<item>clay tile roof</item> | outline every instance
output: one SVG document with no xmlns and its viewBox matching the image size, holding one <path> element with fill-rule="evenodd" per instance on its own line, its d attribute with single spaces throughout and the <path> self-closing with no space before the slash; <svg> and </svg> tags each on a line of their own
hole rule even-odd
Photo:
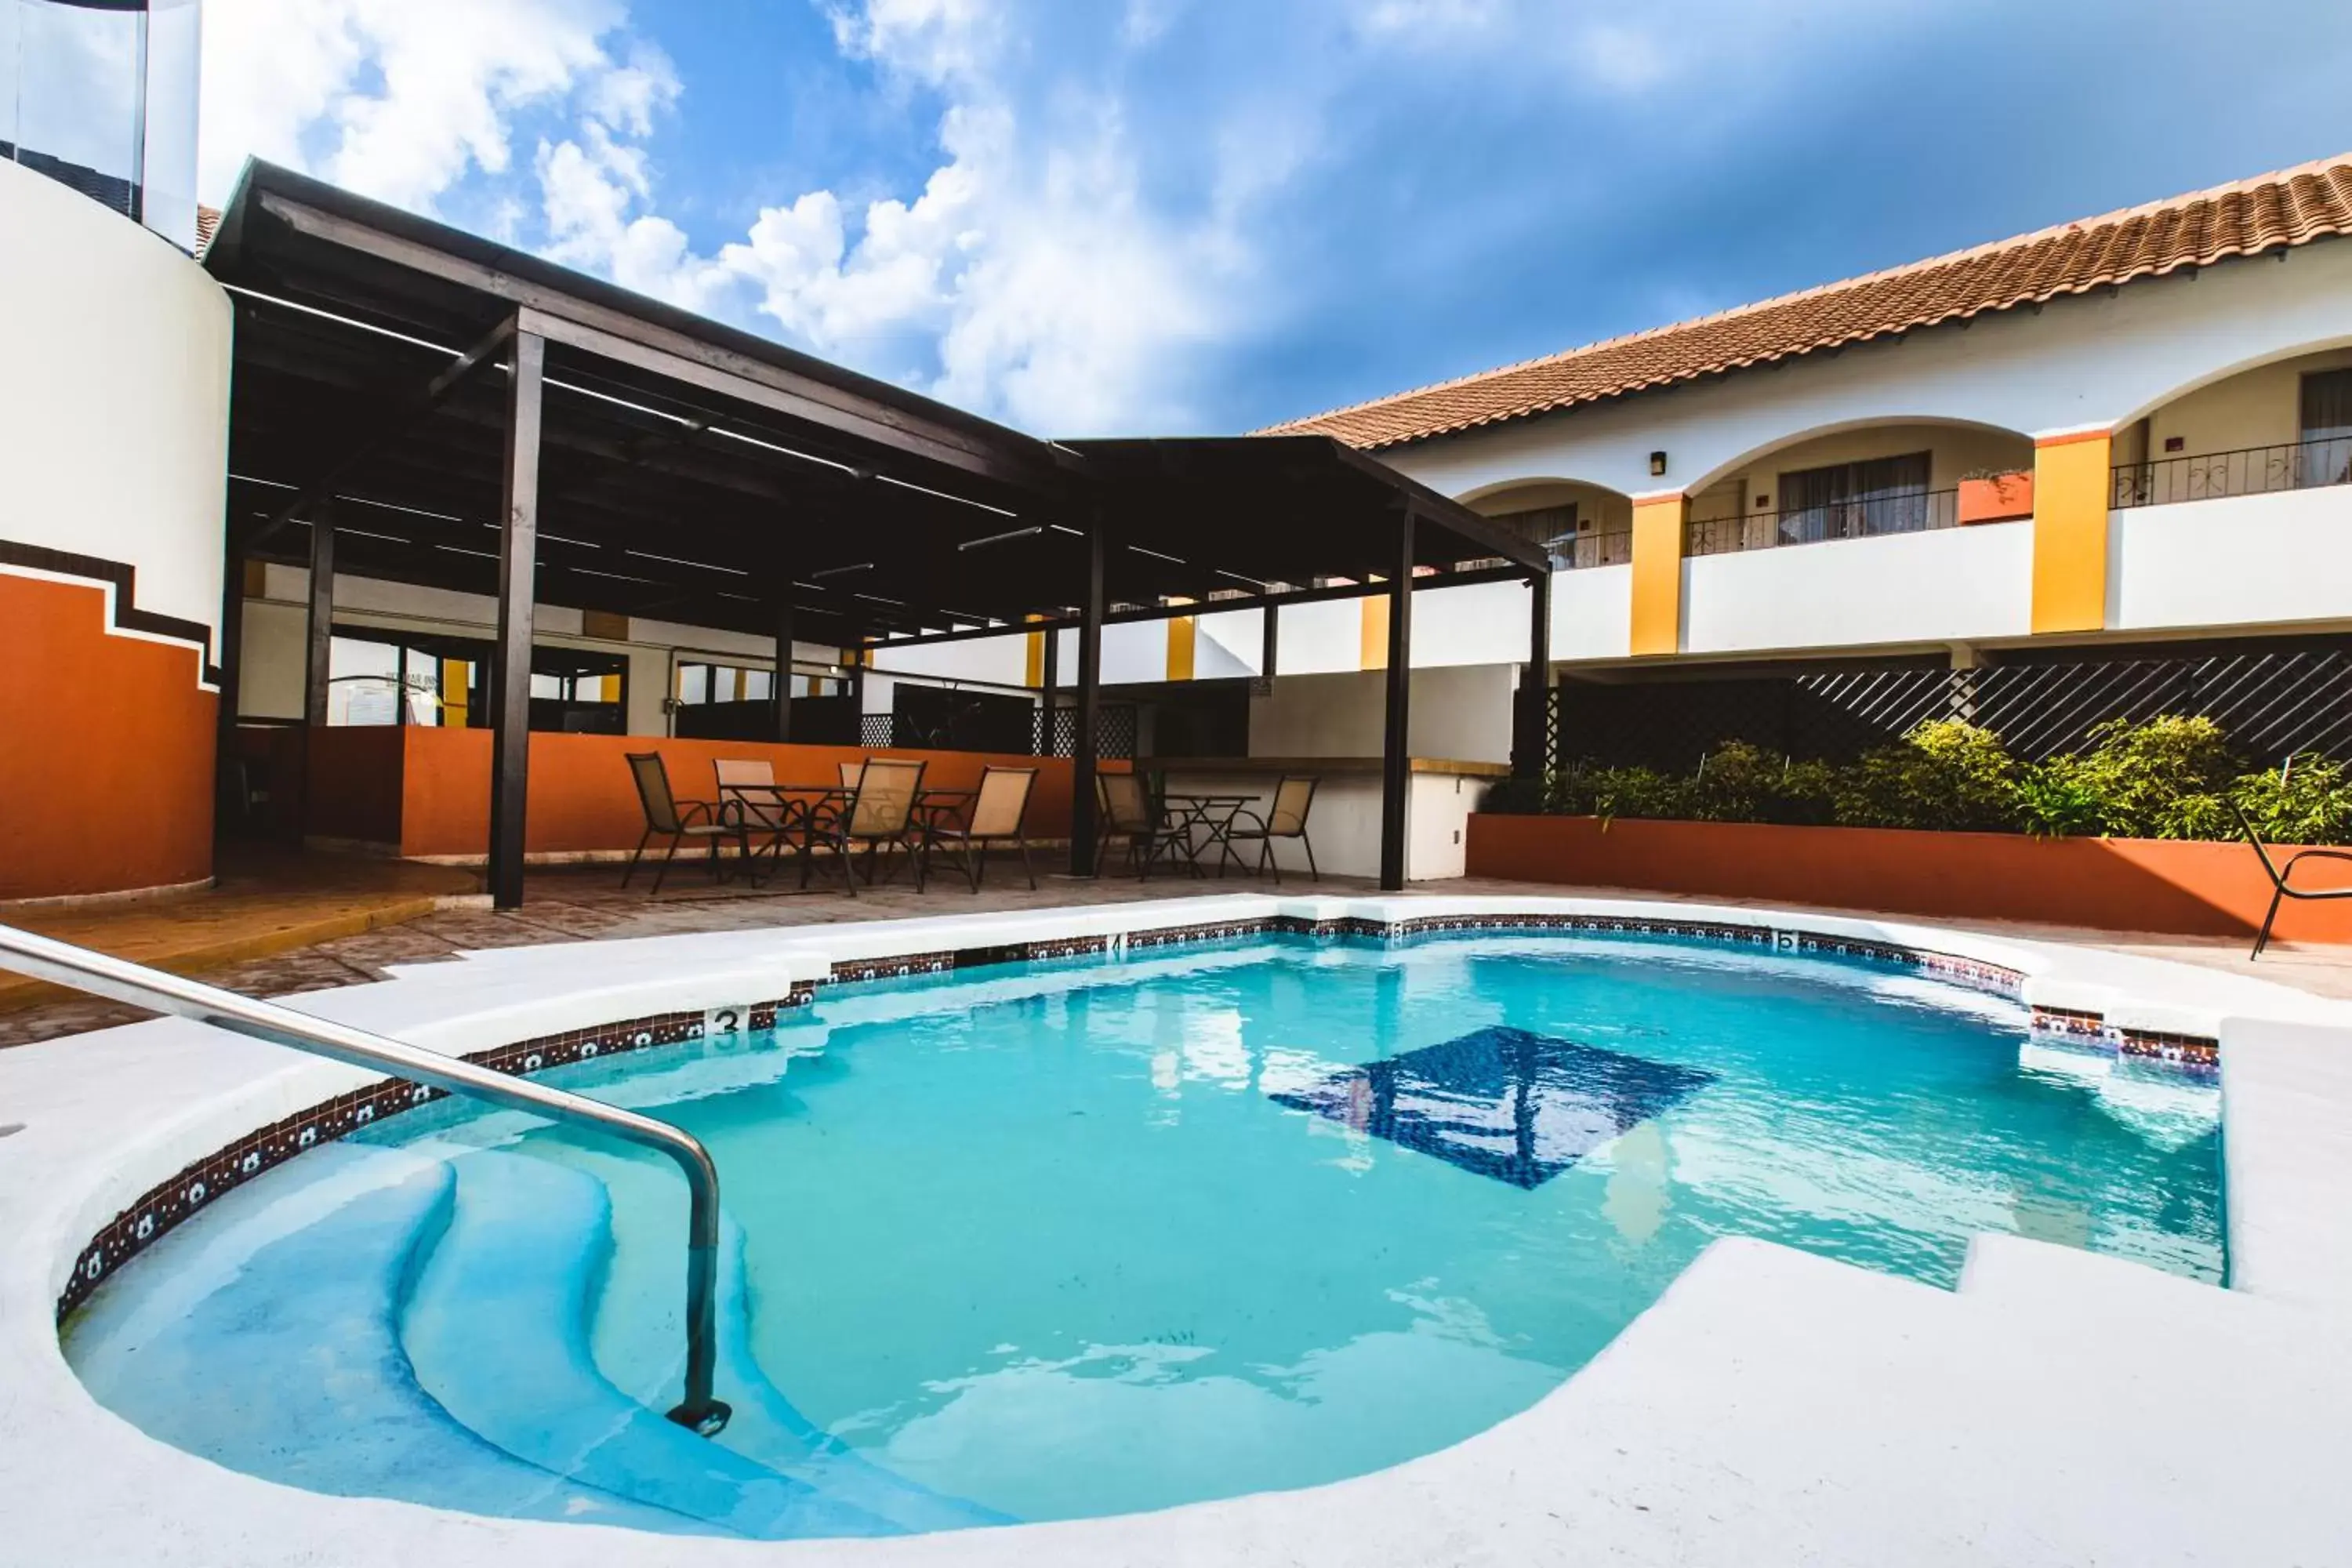
<svg viewBox="0 0 2352 1568">
<path fill-rule="evenodd" d="M 200 205 L 196 210 L 194 254 L 200 260 L 212 242 L 222 217 L 221 210 Z"/>
<path fill-rule="evenodd" d="M 2215 188 L 2105 215 L 1368 402 L 1272 427 L 1266 434 L 1323 432 L 1360 448 L 1377 448 L 1538 415 L 1922 328 L 2335 236 L 2352 232 L 2352 153 Z"/>
</svg>

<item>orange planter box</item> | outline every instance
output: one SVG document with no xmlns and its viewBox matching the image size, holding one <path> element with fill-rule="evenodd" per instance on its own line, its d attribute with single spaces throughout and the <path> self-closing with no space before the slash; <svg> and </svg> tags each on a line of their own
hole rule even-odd
<svg viewBox="0 0 2352 1568">
<path fill-rule="evenodd" d="M 2126 931 L 2252 938 L 2272 897 L 2272 888 L 2251 848 L 2242 844 L 2093 838 L 2042 840 L 2021 835 L 1639 820 L 1475 814 L 1467 820 L 1467 875 L 1590 887 L 1775 901 L 1927 918 L 2004 919 Z M 2306 904 L 2290 900 L 2281 912 L 2273 936 L 2287 942 L 2352 943 L 2352 900 Z M 2352 885 L 2352 867 L 2325 862 L 2305 869 L 2314 889 Z"/>
<path fill-rule="evenodd" d="M 2028 519 L 2033 514 L 2034 478 L 2031 471 L 2021 470 L 1987 479 L 1960 479 L 1957 499 L 1958 522 L 1967 525 Z"/>
</svg>

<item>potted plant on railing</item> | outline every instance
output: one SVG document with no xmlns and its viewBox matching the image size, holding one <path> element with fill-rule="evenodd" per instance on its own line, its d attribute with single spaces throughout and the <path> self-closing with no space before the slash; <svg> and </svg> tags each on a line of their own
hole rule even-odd
<svg viewBox="0 0 2352 1568">
<path fill-rule="evenodd" d="M 2034 479 L 2031 469 L 1979 468 L 1962 475 L 1958 482 L 1957 503 L 1958 523 L 1964 526 L 2031 518 L 2033 510 Z"/>
</svg>

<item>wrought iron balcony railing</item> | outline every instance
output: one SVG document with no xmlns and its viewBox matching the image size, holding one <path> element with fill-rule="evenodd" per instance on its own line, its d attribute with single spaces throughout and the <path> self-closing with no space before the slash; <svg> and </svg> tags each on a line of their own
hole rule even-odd
<svg viewBox="0 0 2352 1568">
<path fill-rule="evenodd" d="M 1691 521 L 1685 526 L 1685 555 L 1696 556 L 1926 531 L 1956 526 L 1958 521 L 1958 490 L 1941 490 L 1855 500 L 1783 510 L 1759 510 L 1745 515 Z"/>
<path fill-rule="evenodd" d="M 2194 456 L 2167 457 L 2114 468 L 2110 506 L 2116 510 L 2352 483 L 2352 436 L 2333 437 Z"/>
</svg>

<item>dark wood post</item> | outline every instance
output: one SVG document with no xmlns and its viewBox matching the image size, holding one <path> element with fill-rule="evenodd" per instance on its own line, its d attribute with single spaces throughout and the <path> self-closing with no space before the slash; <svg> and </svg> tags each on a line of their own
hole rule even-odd
<svg viewBox="0 0 2352 1568">
<path fill-rule="evenodd" d="M 505 447 L 493 696 L 493 743 L 488 859 L 490 890 L 495 909 L 519 908 L 523 901 L 537 530 L 545 342 L 535 333 L 517 332 L 513 343 Z"/>
<path fill-rule="evenodd" d="M 778 742 L 790 742 L 792 739 L 792 690 L 793 647 L 793 605 L 787 595 L 777 603 L 774 618 L 775 669 L 773 679 L 774 738 Z"/>
<path fill-rule="evenodd" d="M 1541 779 L 1551 768 L 1548 742 L 1550 664 L 1551 575 L 1549 570 L 1530 576 L 1531 595 L 1529 658 L 1521 679 L 1512 753 L 1514 775 L 1527 779 Z"/>
<path fill-rule="evenodd" d="M 1279 605 L 1269 602 L 1263 610 L 1262 642 L 1260 680 L 1271 683 L 1277 672 Z"/>
<path fill-rule="evenodd" d="M 321 502 L 308 518 L 310 533 L 310 573 L 305 648 L 305 724 L 323 728 L 327 722 L 330 685 L 335 543 L 335 524 L 331 507 Z"/>
<path fill-rule="evenodd" d="M 1097 874 L 1097 804 L 1096 796 L 1101 642 L 1104 605 L 1105 542 L 1102 520 L 1098 510 L 1089 521 L 1087 530 L 1087 562 L 1079 634 L 1077 697 L 1072 779 L 1070 865 L 1072 876 L 1087 877 Z"/>
<path fill-rule="evenodd" d="M 1059 683 L 1059 627 L 1050 626 L 1040 634 L 1043 638 L 1041 680 L 1043 688 L 1037 740 L 1034 749 L 1036 756 L 1055 755 L 1055 721 L 1058 706 L 1056 695 Z"/>
<path fill-rule="evenodd" d="M 1390 605 L 1380 885 L 1382 890 L 1400 891 L 1405 887 L 1408 805 L 1411 761 L 1409 750 L 1412 595 L 1414 563 L 1414 513 L 1408 502 L 1400 523 L 1397 564 L 1389 585 Z"/>
</svg>

